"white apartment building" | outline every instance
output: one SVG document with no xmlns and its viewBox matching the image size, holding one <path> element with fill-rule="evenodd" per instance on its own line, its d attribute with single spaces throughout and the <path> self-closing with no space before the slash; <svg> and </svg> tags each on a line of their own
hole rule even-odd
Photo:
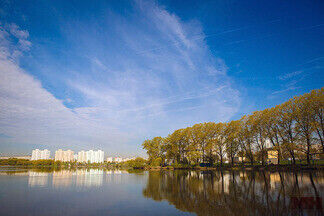
<svg viewBox="0 0 324 216">
<path fill-rule="evenodd" d="M 120 157 L 109 157 L 105 160 L 108 162 L 112 162 L 119 163 L 125 161 L 126 161 L 126 160 Z"/>
<path fill-rule="evenodd" d="M 78 159 L 77 161 L 81 163 L 85 162 L 96 163 L 103 163 L 104 161 L 104 152 L 101 150 L 93 151 L 95 150 L 91 150 L 87 151 L 80 151 L 78 154 Z"/>
<path fill-rule="evenodd" d="M 121 157 L 115 157 L 114 159 L 114 163 L 115 162 L 119 163 L 124 161 L 123 160 Z"/>
<path fill-rule="evenodd" d="M 80 151 L 79 153 L 78 151 L 77 162 L 82 163 L 86 163 L 87 161 L 87 153 L 84 151 Z"/>
<path fill-rule="evenodd" d="M 64 151 L 61 149 L 60 149 L 55 152 L 55 161 L 59 161 L 68 162 L 74 161 L 74 152 L 70 150 Z"/>
<path fill-rule="evenodd" d="M 32 155 L 31 160 L 37 160 L 46 159 L 50 159 L 50 151 L 46 149 L 42 150 L 36 149 L 32 151 Z"/>
</svg>

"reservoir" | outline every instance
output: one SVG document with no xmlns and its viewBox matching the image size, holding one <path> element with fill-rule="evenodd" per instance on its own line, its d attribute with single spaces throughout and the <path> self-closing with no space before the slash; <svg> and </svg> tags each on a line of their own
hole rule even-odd
<svg viewBox="0 0 324 216">
<path fill-rule="evenodd" d="M 197 171 L 193 170 L 153 171 L 90 169 L 60 170 L 28 169 L 18 169 L 0 168 L 0 215 L 83 215 L 205 215 L 317 215 L 323 215 L 324 171 L 273 172 L 263 171 Z"/>
</svg>

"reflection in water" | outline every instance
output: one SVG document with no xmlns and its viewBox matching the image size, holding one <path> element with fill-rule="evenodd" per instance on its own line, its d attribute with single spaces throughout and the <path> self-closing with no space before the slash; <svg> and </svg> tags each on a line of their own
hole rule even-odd
<svg viewBox="0 0 324 216">
<path fill-rule="evenodd" d="M 104 170 L 100 169 L 77 169 L 75 170 L 31 170 L 27 171 L 21 170 L 16 172 L 5 170 L 1 175 L 8 175 L 8 179 L 1 176 L 4 182 L 8 181 L 8 185 L 19 184 L 20 181 L 11 181 L 20 179 L 27 180 L 22 175 L 28 175 L 28 184 L 30 188 L 43 186 L 43 190 L 32 190 L 28 192 L 41 195 L 45 191 L 55 190 L 59 193 L 52 193 L 52 196 L 64 193 L 70 193 L 76 204 L 83 201 L 87 203 L 92 200 L 91 205 L 98 205 L 96 198 L 99 192 L 103 198 L 98 200 L 110 200 L 111 206 L 115 206 L 114 200 L 119 197 L 123 199 L 131 197 L 138 199 L 145 197 L 158 201 L 165 200 L 180 211 L 195 213 L 199 215 L 323 215 L 324 172 L 320 171 L 304 172 L 272 172 L 232 171 L 228 172 L 212 171 L 153 171 L 149 172 L 143 171 Z M 78 192 L 83 189 L 86 195 L 86 199 L 78 197 Z M 55 205 L 56 197 L 51 197 L 49 203 Z M 153 202 L 140 201 L 150 206 Z M 167 211 L 160 210 L 162 214 L 167 215 Z M 132 206 L 133 200 L 126 205 Z M 132 208 L 141 211 L 141 207 Z M 98 190 L 91 190 L 94 186 Z M 124 186 L 131 185 L 129 188 Z M 103 206 L 108 205 L 104 202 Z M 11 190 L 14 186 L 6 192 Z"/>
<path fill-rule="evenodd" d="M 146 186 L 143 190 L 143 195 L 156 201 L 166 200 L 177 208 L 183 211 L 196 213 L 198 215 L 297 215 L 321 215 L 323 203 L 322 197 L 323 193 L 324 179 L 323 172 L 301 173 L 291 173 L 249 172 L 233 172 L 183 171 L 163 172 L 150 172 Z"/>
<path fill-rule="evenodd" d="M 55 188 L 64 188 L 68 187 L 72 185 L 72 177 L 73 171 L 69 170 L 61 170 L 57 171 L 54 171 L 53 173 L 52 182 L 52 186 Z"/>
<path fill-rule="evenodd" d="M 128 180 L 124 178 L 123 177 L 122 173 L 123 174 L 129 173 L 125 170 L 109 170 L 111 171 L 106 171 L 106 182 L 112 183 L 116 183 L 118 184 L 123 183 L 123 178 L 125 181 Z"/>
<path fill-rule="evenodd" d="M 105 171 L 98 169 L 79 169 L 77 170 L 66 170 L 54 171 L 52 184 L 54 188 L 58 188 L 83 187 L 98 187 L 102 185 L 103 179 L 103 172 Z"/>
<path fill-rule="evenodd" d="M 76 185 L 79 187 L 98 187 L 102 185 L 103 181 L 103 170 L 96 169 L 93 169 L 89 170 L 77 170 L 76 173 Z"/>
<path fill-rule="evenodd" d="M 29 187 L 43 187 L 48 186 L 49 178 L 49 173 L 44 172 L 40 172 L 30 171 L 28 173 L 28 183 Z"/>
<path fill-rule="evenodd" d="M 90 170 L 82 169 L 76 170 L 64 170 L 54 171 L 50 173 L 45 172 L 31 171 L 28 172 L 28 185 L 31 187 L 42 187 L 50 185 L 50 175 L 52 175 L 52 187 L 57 189 L 61 188 L 82 187 L 98 187 L 102 186 L 103 181 L 104 171 L 99 169 L 88 169 Z"/>
</svg>

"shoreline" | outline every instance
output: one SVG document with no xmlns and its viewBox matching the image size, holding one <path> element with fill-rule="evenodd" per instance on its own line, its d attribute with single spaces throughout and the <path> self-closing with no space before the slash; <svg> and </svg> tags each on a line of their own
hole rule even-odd
<svg viewBox="0 0 324 216">
<path fill-rule="evenodd" d="M 172 166 L 166 167 L 147 167 L 139 168 L 125 167 L 103 166 L 105 165 L 97 166 L 72 166 L 68 167 L 64 166 L 60 167 L 50 166 L 42 165 L 44 166 L 33 166 L 11 165 L 0 165 L 0 168 L 13 168 L 36 169 L 51 169 L 55 170 L 68 169 L 119 169 L 142 170 L 152 171 L 169 170 L 169 171 L 176 170 L 182 170 L 205 171 L 260 171 L 296 171 L 319 170 L 324 170 L 324 166 L 322 165 L 313 166 L 299 165 L 278 165 L 264 166 L 260 165 L 252 166 L 244 166 L 222 167 L 170 167 Z"/>
<path fill-rule="evenodd" d="M 223 167 L 194 167 L 190 168 L 186 167 L 147 167 L 144 169 L 149 170 L 199 170 L 204 171 L 223 170 L 228 171 L 226 170 L 241 171 L 248 171 L 252 170 L 259 171 L 265 170 L 266 171 L 289 171 L 310 170 L 324 170 L 324 166 L 317 166 L 287 165 L 278 165 L 264 166 L 259 165 L 255 166 L 243 166 Z"/>
</svg>

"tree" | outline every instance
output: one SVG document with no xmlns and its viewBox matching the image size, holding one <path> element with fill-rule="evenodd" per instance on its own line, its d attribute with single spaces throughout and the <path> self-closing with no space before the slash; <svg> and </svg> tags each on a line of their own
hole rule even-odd
<svg viewBox="0 0 324 216">
<path fill-rule="evenodd" d="M 267 151 L 266 150 L 266 132 L 265 127 L 266 129 L 265 122 L 265 117 L 262 111 L 255 111 L 257 112 L 253 112 L 253 114 L 248 116 L 248 124 L 250 124 L 251 132 L 251 136 L 252 134 L 255 144 L 256 142 L 256 147 L 260 156 L 261 161 L 263 166 L 265 163 Z"/>
<path fill-rule="evenodd" d="M 263 119 L 266 135 L 267 137 L 270 141 L 273 147 L 273 149 L 277 150 L 278 154 L 278 164 L 280 164 L 281 156 L 282 158 L 281 151 L 281 143 L 279 134 L 278 119 L 278 108 L 272 108 L 270 109 L 266 109 L 262 111 L 263 113 Z"/>
<path fill-rule="evenodd" d="M 225 130 L 225 124 L 223 123 L 217 123 L 215 129 L 215 135 L 214 139 L 215 145 L 215 151 L 217 155 L 220 160 L 220 164 L 222 168 L 223 165 L 223 161 L 225 156 L 226 151 L 225 150 L 226 145 Z"/>
<path fill-rule="evenodd" d="M 127 161 L 126 163 L 131 167 L 134 169 L 141 169 L 145 168 L 146 162 L 146 160 L 140 157 L 135 158 L 137 159 Z"/>
<path fill-rule="evenodd" d="M 234 164 L 234 159 L 237 154 L 239 150 L 239 143 L 238 139 L 240 122 L 237 119 L 236 121 L 232 121 L 226 124 L 225 127 L 224 133 L 225 137 L 225 144 L 226 150 L 225 150 L 227 155 L 231 160 L 232 167 Z"/>
<path fill-rule="evenodd" d="M 308 108 L 311 109 L 314 111 L 314 125 L 315 129 L 320 141 L 322 148 L 322 153 L 324 153 L 324 87 L 320 88 L 322 89 L 316 90 L 312 90 L 310 94 L 311 106 Z"/>
<path fill-rule="evenodd" d="M 217 129 L 217 124 L 213 122 L 207 122 L 209 123 L 205 123 L 197 124 L 190 128 L 190 132 L 191 138 L 193 145 L 193 147 L 197 147 L 200 154 L 201 160 L 203 163 L 208 162 L 212 165 L 213 164 L 215 160 L 215 156 L 214 152 L 215 148 L 215 139 L 217 136 L 219 132 Z"/>
<path fill-rule="evenodd" d="M 217 158 L 217 155 L 215 154 L 216 150 L 216 139 L 218 135 L 219 131 L 217 130 L 218 126 L 219 125 L 213 122 L 209 122 L 204 125 L 205 129 L 205 136 L 207 145 L 206 148 L 206 158 L 208 162 L 212 165 L 214 164 Z"/>
<path fill-rule="evenodd" d="M 156 137 L 151 140 L 145 140 L 142 145 L 145 150 L 146 148 L 149 159 L 149 163 L 158 158 L 162 158 L 161 159 L 165 158 L 165 154 L 164 153 L 165 149 L 164 144 L 164 139 L 161 137 Z M 162 162 L 163 164 L 163 161 Z"/>
<path fill-rule="evenodd" d="M 254 162 L 254 155 L 253 136 L 253 132 L 254 132 L 251 127 L 251 123 L 249 121 L 248 116 L 243 116 L 240 120 L 240 125 L 239 134 L 238 141 L 239 139 L 240 148 L 244 151 L 245 155 L 250 161 L 252 166 L 253 166 Z"/>
<path fill-rule="evenodd" d="M 167 158 L 177 162 L 178 163 L 188 163 L 188 159 L 186 158 L 186 154 L 188 151 L 189 146 L 188 133 L 188 128 L 184 129 L 179 129 L 175 131 L 166 138 L 165 142 L 166 144 Z"/>
<path fill-rule="evenodd" d="M 306 151 L 307 161 L 308 165 L 311 165 L 310 158 L 310 153 L 312 142 L 312 135 L 314 131 L 314 124 L 315 114 L 313 109 L 309 109 L 311 106 L 311 101 L 310 94 L 306 94 L 304 95 L 299 97 L 295 97 L 293 101 L 294 103 L 294 108 L 293 115 L 296 122 L 295 129 L 296 133 L 300 134 L 302 141 L 306 141 L 306 149 L 303 144 L 301 149 L 302 149 Z"/>
<path fill-rule="evenodd" d="M 298 134 L 295 132 L 294 127 L 295 122 L 294 119 L 294 104 L 293 100 L 290 100 L 280 105 L 276 106 L 278 117 L 279 117 L 277 122 L 279 129 L 279 134 L 281 138 L 283 148 L 289 153 L 293 160 L 293 163 L 296 164 L 295 152 L 297 149 L 296 142 Z"/>
</svg>

